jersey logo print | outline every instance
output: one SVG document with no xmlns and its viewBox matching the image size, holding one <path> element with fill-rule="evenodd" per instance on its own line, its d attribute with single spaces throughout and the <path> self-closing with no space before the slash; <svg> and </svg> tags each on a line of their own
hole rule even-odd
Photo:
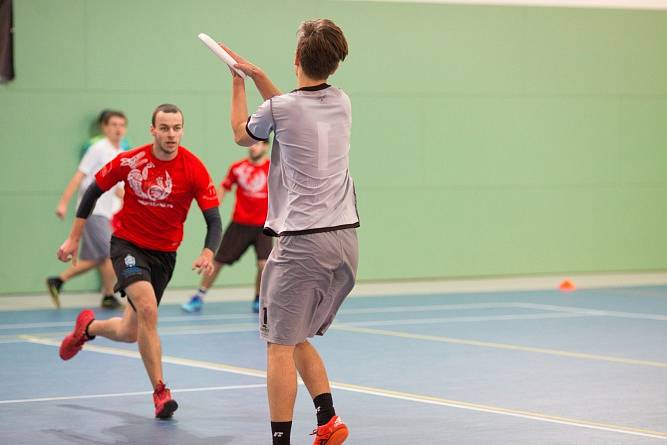
<svg viewBox="0 0 667 445">
<path fill-rule="evenodd" d="M 237 181 L 240 187 L 246 191 L 248 195 L 259 197 L 265 197 L 267 193 L 263 191 L 266 187 L 267 179 L 265 172 L 262 170 L 256 170 L 247 165 L 243 165 L 236 168 L 235 172 L 237 176 Z M 253 171 L 257 172 L 253 175 Z"/>
<path fill-rule="evenodd" d="M 173 187 L 173 183 L 168 171 L 165 170 L 165 178 L 161 177 L 154 178 L 144 191 L 144 181 L 148 180 L 149 169 L 154 168 L 154 164 L 143 158 L 146 153 L 142 152 L 130 158 L 121 159 L 121 165 L 130 167 L 131 169 L 127 177 L 128 183 L 138 198 L 155 202 L 165 200 L 170 194 Z M 147 204 L 146 201 L 138 201 L 143 204 Z M 143 166 L 143 169 L 139 169 Z"/>
</svg>

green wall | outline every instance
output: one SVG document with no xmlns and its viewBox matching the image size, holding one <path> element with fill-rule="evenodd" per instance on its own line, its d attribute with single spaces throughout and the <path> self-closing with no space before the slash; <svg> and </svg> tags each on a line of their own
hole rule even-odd
<svg viewBox="0 0 667 445">
<path fill-rule="evenodd" d="M 228 72 L 195 37 L 204 31 L 222 40 L 264 68 L 284 91 L 295 87 L 292 65 L 296 28 L 304 18 L 330 17 L 342 26 L 350 43 L 350 56 L 331 81 L 347 91 L 353 102 L 352 173 L 356 183 L 362 220 L 360 280 L 667 269 L 667 12 L 639 11 L 301 1 L 63 0 L 15 0 L 16 81 L 0 87 L 0 210 L 0 293 L 43 291 L 43 278 L 62 269 L 54 253 L 65 237 L 72 217 L 64 224 L 53 216 L 58 197 L 77 166 L 78 152 L 90 122 L 100 109 L 111 107 L 128 112 L 130 140 L 136 145 L 149 142 L 149 113 L 158 103 L 173 102 L 183 107 L 186 121 L 184 144 L 201 156 L 216 180 L 221 180 L 229 163 L 244 156 L 244 150 L 233 145 L 228 121 L 230 81 Z M 204 224 L 196 205 L 188 222 L 172 286 L 189 287 L 199 280 L 189 269 L 203 242 Z M 250 283 L 253 279 L 252 253 L 239 266 L 223 271 L 218 284 Z M 92 275 L 73 281 L 66 289 L 92 289 L 97 282 Z M 222 208 L 223 219 L 229 219 L 231 200 Z M 261 101 L 253 93 L 250 108 Z"/>
</svg>

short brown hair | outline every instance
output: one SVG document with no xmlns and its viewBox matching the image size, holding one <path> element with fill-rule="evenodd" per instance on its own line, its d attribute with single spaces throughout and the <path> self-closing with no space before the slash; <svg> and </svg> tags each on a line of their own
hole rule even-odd
<svg viewBox="0 0 667 445">
<path fill-rule="evenodd" d="M 151 121 L 154 128 L 155 124 L 155 119 L 158 112 L 169 113 L 180 113 L 182 117 L 183 117 L 183 113 L 182 112 L 178 106 L 171 104 L 161 104 L 154 110 Z M 183 118 L 183 122 L 184 122 L 184 118 Z"/>
<path fill-rule="evenodd" d="M 114 110 L 105 110 L 100 117 L 100 123 L 103 125 L 107 125 L 112 117 L 117 117 L 122 118 L 127 124 L 127 118 L 123 112 Z"/>
<path fill-rule="evenodd" d="M 348 45 L 341 29 L 330 20 L 326 19 L 303 21 L 298 31 L 297 55 L 302 69 L 307 76 L 314 79 L 325 79 L 336 71 L 339 62 L 344 60 L 348 53 Z"/>
</svg>

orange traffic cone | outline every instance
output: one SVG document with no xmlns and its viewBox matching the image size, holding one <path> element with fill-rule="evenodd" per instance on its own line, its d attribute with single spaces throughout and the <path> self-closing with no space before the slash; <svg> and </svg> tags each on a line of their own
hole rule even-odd
<svg viewBox="0 0 667 445">
<path fill-rule="evenodd" d="M 566 279 L 560 283 L 559 289 L 564 292 L 574 291 L 575 290 L 575 286 L 573 282 L 569 280 Z"/>
</svg>

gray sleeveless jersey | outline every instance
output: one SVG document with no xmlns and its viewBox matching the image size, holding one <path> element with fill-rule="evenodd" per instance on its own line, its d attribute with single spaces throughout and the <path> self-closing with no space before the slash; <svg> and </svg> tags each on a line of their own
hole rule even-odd
<svg viewBox="0 0 667 445">
<path fill-rule="evenodd" d="M 324 84 L 313 87 L 306 87 L 267 100 L 249 117 L 246 129 L 249 135 L 258 140 L 267 140 L 272 130 L 274 135 L 269 176 L 269 203 L 265 231 L 274 235 L 289 235 L 334 230 L 359 226 L 354 185 L 349 172 L 349 160 L 351 117 L 351 105 L 348 96 L 340 89 Z"/>
</svg>

